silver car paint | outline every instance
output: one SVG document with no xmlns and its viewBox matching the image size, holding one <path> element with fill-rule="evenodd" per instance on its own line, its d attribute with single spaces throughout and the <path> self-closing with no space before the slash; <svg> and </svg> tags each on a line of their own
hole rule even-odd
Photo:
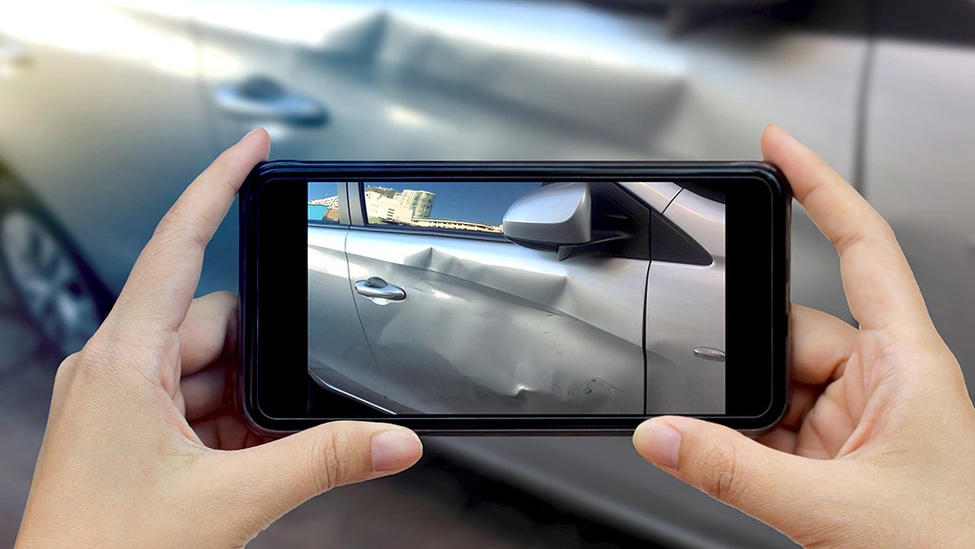
<svg viewBox="0 0 975 549">
<path fill-rule="evenodd" d="M 966 48 L 888 40 L 877 43 L 867 125 L 864 189 L 872 203 L 891 223 L 914 272 L 933 320 L 941 335 L 958 358 L 967 377 L 970 391 L 975 392 L 975 339 L 971 335 L 975 323 L 975 286 L 972 275 L 975 270 L 975 216 L 972 212 L 975 196 L 973 153 L 975 137 L 975 47 Z"/>
<path fill-rule="evenodd" d="M 561 182 L 542 187 L 515 201 L 508 209 L 503 218 L 502 224 L 504 235 L 515 242 L 519 240 L 559 245 L 587 243 L 592 239 L 591 192 L 588 183 Z"/>
<path fill-rule="evenodd" d="M 166 17 L 140 11 L 125 11 L 93 1 L 55 2 L 40 0 L 0 4 L 0 40 L 20 44 L 32 60 L 28 67 L 0 77 L 0 157 L 15 174 L 27 181 L 76 241 L 87 259 L 113 290 L 121 288 L 134 261 L 159 220 L 184 189 L 213 158 L 206 108 L 197 79 L 195 46 L 188 19 L 189 2 L 180 0 L 168 4 Z M 236 285 L 236 240 L 234 230 L 223 229 L 208 249 L 207 264 L 200 291 L 231 289 Z M 236 225 L 236 209 L 232 209 L 225 225 Z"/>
<path fill-rule="evenodd" d="M 673 182 L 620 182 L 619 185 L 636 196 L 647 205 L 657 211 L 663 213 L 667 208 L 678 193 L 682 191 L 682 187 Z"/>
<path fill-rule="evenodd" d="M 639 414 L 644 409 L 644 381 L 642 339 L 642 309 L 631 305 L 643 301 L 648 261 L 615 258 L 575 257 L 559 262 L 555 253 L 526 249 L 508 242 L 354 229 L 347 240 L 350 278 L 355 281 L 377 276 L 406 290 L 406 300 L 380 305 L 356 295 L 359 315 L 378 365 L 387 383 L 387 400 L 392 410 L 431 413 L 604 413 Z"/>
<path fill-rule="evenodd" d="M 354 396 L 375 407 L 402 413 L 637 413 L 631 403 L 644 400 L 646 413 L 723 413 L 725 409 L 725 364 L 694 356 L 695 347 L 724 348 L 724 205 L 683 190 L 664 212 L 713 255 L 714 263 L 705 267 L 653 261 L 648 272 L 645 267 L 621 270 L 618 265 L 643 263 L 616 259 L 588 260 L 590 276 L 580 271 L 579 258 L 558 263 L 554 253 L 520 249 L 504 243 L 421 234 L 370 232 L 350 237 L 351 280 L 346 273 L 341 245 L 346 230 L 309 228 L 309 369 L 318 383 L 331 390 Z M 325 285 L 320 280 L 327 269 L 338 283 L 379 277 L 396 286 L 409 282 L 403 304 L 358 299 L 358 311 L 383 374 L 375 369 L 371 354 L 361 353 L 362 366 L 346 358 L 348 344 L 362 338 L 350 310 L 334 306 L 336 301 L 347 302 L 343 284 Z M 644 284 L 650 284 L 646 296 L 646 378 L 642 378 L 643 363 L 632 353 L 622 353 L 611 323 L 594 330 L 589 319 L 626 315 L 626 301 L 601 299 L 607 290 L 624 299 L 640 299 Z M 671 191 L 671 183 L 642 184 L 643 190 Z M 551 290 L 573 282 L 576 297 L 566 304 L 565 289 Z M 536 200 L 564 187 L 552 186 L 532 193 Z M 509 209 L 535 219 L 524 211 L 527 196 Z M 334 243 L 323 260 L 323 239 Z M 389 376 L 390 394 L 384 393 L 382 375 Z M 646 392 L 633 390 L 642 383 Z"/>
<path fill-rule="evenodd" d="M 725 351 L 726 264 L 725 259 L 725 206 L 684 189 L 672 200 L 664 215 L 684 230 L 711 254 L 713 261 L 711 265 L 702 266 L 656 261 L 651 263 L 648 281 L 646 313 L 647 331 L 646 341 L 647 373 L 647 413 L 666 414 L 680 413 L 699 414 L 721 414 L 725 412 L 725 363 L 695 356 L 694 349 L 700 346 Z"/>
<path fill-rule="evenodd" d="M 316 381 L 332 390 L 337 390 L 357 397 L 375 406 L 383 407 L 385 395 L 385 382 L 374 360 L 358 318 L 356 307 L 350 287 L 349 272 L 345 255 L 345 245 L 348 229 L 341 227 L 308 226 L 308 324 L 319 328 L 308 333 L 308 349 L 309 371 L 313 373 Z"/>
</svg>

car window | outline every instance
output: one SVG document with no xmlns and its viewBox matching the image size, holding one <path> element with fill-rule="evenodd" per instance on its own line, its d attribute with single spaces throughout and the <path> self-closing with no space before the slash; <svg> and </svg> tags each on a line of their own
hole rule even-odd
<svg viewBox="0 0 975 549">
<path fill-rule="evenodd" d="M 370 182 L 364 184 L 362 191 L 367 225 L 395 228 L 417 228 L 426 230 L 485 235 L 501 235 L 503 217 L 513 202 L 535 189 L 540 187 L 542 183 L 512 182 L 440 182 L 376 183 Z"/>
<path fill-rule="evenodd" d="M 317 224 L 340 224 L 340 210 L 338 193 L 340 184 L 332 182 L 309 182 L 307 186 L 307 209 L 308 221 Z"/>
</svg>

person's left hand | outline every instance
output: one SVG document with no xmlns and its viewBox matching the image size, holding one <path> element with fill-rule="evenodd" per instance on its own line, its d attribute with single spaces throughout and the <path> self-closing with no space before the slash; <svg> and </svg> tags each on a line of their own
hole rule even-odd
<svg viewBox="0 0 975 549">
<path fill-rule="evenodd" d="M 233 294 L 217 293 L 194 300 L 206 246 L 231 205 L 242 182 L 255 164 L 267 158 L 269 143 L 267 132 L 256 129 L 219 157 L 183 194 L 163 219 L 137 261 L 111 314 L 81 352 L 66 358 L 57 373 L 48 423 L 16 547 L 240 547 L 293 507 L 333 487 L 399 472 L 415 463 L 423 451 L 418 436 L 404 428 L 380 423 L 332 422 L 269 443 L 251 432 L 233 405 L 236 340 L 237 304 Z"/>
</svg>

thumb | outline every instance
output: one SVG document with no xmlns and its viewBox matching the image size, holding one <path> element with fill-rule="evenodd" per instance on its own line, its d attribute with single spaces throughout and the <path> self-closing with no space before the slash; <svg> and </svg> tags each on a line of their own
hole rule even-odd
<svg viewBox="0 0 975 549">
<path fill-rule="evenodd" d="M 368 422 L 336 421 L 318 426 L 263 445 L 224 454 L 225 459 L 233 461 L 233 465 L 222 464 L 224 475 L 230 474 L 230 486 L 234 486 L 234 508 L 239 517 L 248 522 L 254 534 L 305 501 L 335 487 L 397 473 L 413 465 L 422 455 L 422 445 L 417 435 L 408 429 L 394 425 Z"/>
<path fill-rule="evenodd" d="M 744 512 L 788 534 L 791 523 L 805 511 L 813 512 L 814 499 L 807 496 L 816 488 L 823 488 L 824 476 L 817 468 L 822 463 L 771 449 L 727 427 L 687 417 L 666 416 L 648 420 L 637 428 L 633 437 L 634 446 L 643 457 L 658 467 L 715 498 Z"/>
</svg>

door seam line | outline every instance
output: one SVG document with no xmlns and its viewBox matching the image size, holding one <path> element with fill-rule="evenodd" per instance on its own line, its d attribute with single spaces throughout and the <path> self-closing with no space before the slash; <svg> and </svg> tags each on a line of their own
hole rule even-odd
<svg viewBox="0 0 975 549">
<path fill-rule="evenodd" d="M 376 367 L 383 379 L 383 398 L 388 399 L 388 388 L 386 387 L 385 374 L 378 361 L 373 350 L 369 337 L 362 321 L 358 306 L 358 302 L 351 275 L 351 267 L 348 250 L 348 239 L 351 231 L 347 230 L 345 237 L 343 253 L 345 257 L 350 294 L 356 313 L 356 317 L 368 349 Z"/>
</svg>

